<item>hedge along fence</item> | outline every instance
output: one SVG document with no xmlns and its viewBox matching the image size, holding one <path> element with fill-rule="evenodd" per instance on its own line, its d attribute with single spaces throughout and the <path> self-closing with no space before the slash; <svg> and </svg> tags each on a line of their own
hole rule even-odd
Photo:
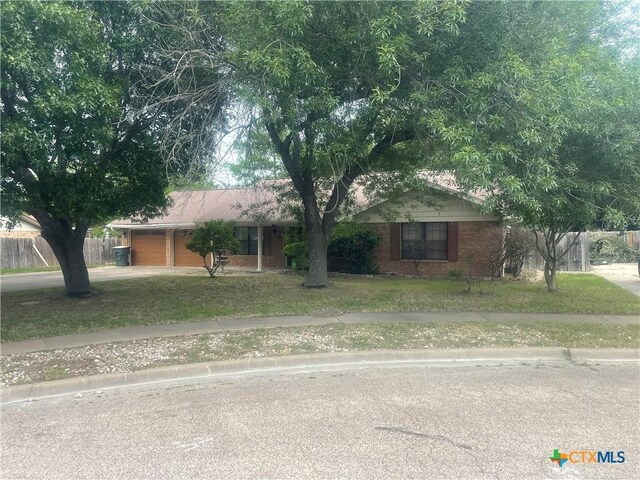
<svg viewBox="0 0 640 480">
<path fill-rule="evenodd" d="M 34 238 L 14 238 L 6 237 L 0 238 L 0 265 L 1 269 L 33 268 L 59 265 L 51 248 L 43 238 L 38 236 Z M 86 238 L 84 245 L 84 253 L 86 265 L 93 265 L 110 264 L 115 262 L 113 247 L 120 245 L 120 238 L 114 238 L 102 239 L 98 238 Z"/>
<path fill-rule="evenodd" d="M 589 232 L 590 255 L 592 260 L 601 261 L 606 261 L 612 263 L 630 263 L 635 262 L 640 254 L 640 232 L 636 231 L 628 231 L 623 233 L 617 232 Z"/>
</svg>

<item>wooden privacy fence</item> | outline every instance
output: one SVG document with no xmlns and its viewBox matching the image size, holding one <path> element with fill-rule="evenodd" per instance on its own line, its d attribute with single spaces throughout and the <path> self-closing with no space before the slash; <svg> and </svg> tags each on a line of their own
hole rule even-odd
<svg viewBox="0 0 640 480">
<path fill-rule="evenodd" d="M 637 252 L 640 252 L 640 231 L 627 231 L 625 234 L 625 238 L 627 243 L 631 248 Z M 611 232 L 614 233 L 615 235 L 615 232 Z"/>
<path fill-rule="evenodd" d="M 589 271 L 590 268 L 588 232 L 583 232 L 578 239 L 573 245 L 570 250 L 561 260 L 558 266 L 558 271 Z M 544 261 L 538 251 L 534 248 L 533 252 L 525 259 L 523 270 L 542 270 L 544 267 Z M 578 233 L 572 233 L 567 234 L 561 241 L 559 245 L 558 251 L 563 252 L 574 240 Z"/>
<path fill-rule="evenodd" d="M 42 237 L 28 238 L 5 238 L 0 238 L 0 265 L 2 269 L 25 268 L 32 268 L 59 265 L 53 252 L 46 241 Z M 113 247 L 120 245 L 120 238 L 101 239 L 97 238 L 86 238 L 84 245 L 84 257 L 87 265 L 95 265 L 110 264 L 115 262 Z"/>
</svg>

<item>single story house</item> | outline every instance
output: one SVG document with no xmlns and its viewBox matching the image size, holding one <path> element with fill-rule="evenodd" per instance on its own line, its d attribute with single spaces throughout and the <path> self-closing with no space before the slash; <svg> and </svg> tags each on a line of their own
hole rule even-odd
<svg viewBox="0 0 640 480">
<path fill-rule="evenodd" d="M 110 223 L 108 227 L 123 231 L 123 245 L 131 246 L 131 264 L 135 266 L 203 266 L 203 261 L 200 256 L 185 248 L 196 225 L 205 221 L 222 219 L 235 222 L 236 237 L 240 243 L 240 250 L 229 259 L 231 266 L 254 267 L 259 270 L 265 268 L 284 268 L 286 260 L 282 252 L 284 235 L 287 227 L 297 225 L 294 220 L 278 213 L 278 209 L 271 206 L 275 199 L 275 194 L 264 190 L 252 188 L 232 188 L 228 189 L 174 192 L 170 194 L 172 204 L 166 215 L 143 222 L 132 219 L 118 220 Z M 243 210 L 252 206 L 252 216 L 243 215 Z"/>
<path fill-rule="evenodd" d="M 397 201 L 370 205 L 360 202 L 362 206 L 348 219 L 369 224 L 382 238 L 375 254 L 380 271 L 411 275 L 416 274 L 416 264 L 420 275 L 439 277 L 450 275 L 453 270 L 467 272 L 471 266 L 473 276 L 490 276 L 490 259 L 487 253 L 502 241 L 502 227 L 498 218 L 480 212 L 482 195 L 464 193 L 451 182 L 441 179 L 427 180 L 435 195 L 431 201 L 423 195 L 408 191 Z M 253 267 L 260 271 L 264 268 L 285 268 L 288 262 L 282 252 L 286 229 L 298 224 L 280 211 L 276 194 L 253 188 L 237 188 L 216 190 L 180 192 L 171 193 L 172 204 L 166 215 L 143 222 L 127 219 L 112 222 L 109 226 L 124 231 L 123 244 L 132 247 L 131 265 L 166 266 L 202 266 L 202 258 L 185 248 L 192 230 L 201 222 L 219 219 L 235 221 L 236 236 L 240 242 L 240 250 L 229 258 L 230 266 Z"/>
</svg>

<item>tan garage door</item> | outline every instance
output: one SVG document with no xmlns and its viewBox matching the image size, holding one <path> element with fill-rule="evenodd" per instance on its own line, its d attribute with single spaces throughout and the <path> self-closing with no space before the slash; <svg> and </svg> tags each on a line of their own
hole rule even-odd
<svg viewBox="0 0 640 480">
<path fill-rule="evenodd" d="M 141 266 L 166 266 L 166 242 L 164 230 L 149 230 L 147 231 L 132 231 L 131 239 L 132 243 L 132 265 Z"/>
<path fill-rule="evenodd" d="M 203 266 L 203 261 L 201 256 L 187 249 L 185 245 L 191 238 L 189 232 L 183 231 L 176 231 L 174 239 L 174 266 L 194 266 L 199 267 Z"/>
</svg>

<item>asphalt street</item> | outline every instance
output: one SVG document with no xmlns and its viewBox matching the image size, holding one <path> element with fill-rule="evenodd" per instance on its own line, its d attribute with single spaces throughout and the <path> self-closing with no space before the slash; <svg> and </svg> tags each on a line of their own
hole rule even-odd
<svg viewBox="0 0 640 480">
<path fill-rule="evenodd" d="M 5 407 L 1 415 L 2 479 L 92 479 L 115 478 L 137 479 L 244 478 L 351 478 L 355 479 L 430 478 L 474 479 L 479 478 L 590 478 L 621 479 L 640 478 L 640 368 L 637 364 L 593 365 L 429 366 L 406 365 L 402 366 L 307 372 L 293 374 L 245 375 L 178 385 L 126 389 L 17 404 Z M 550 460 L 555 448 L 564 454 L 573 451 L 624 451 L 624 463 L 565 463 L 561 468 Z"/>
</svg>

